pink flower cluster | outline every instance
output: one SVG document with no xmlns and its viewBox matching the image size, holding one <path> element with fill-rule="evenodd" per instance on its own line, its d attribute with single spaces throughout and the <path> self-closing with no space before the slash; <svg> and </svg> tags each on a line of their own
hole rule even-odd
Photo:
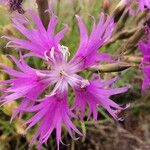
<svg viewBox="0 0 150 150">
<path fill-rule="evenodd" d="M 21 39 L 5 36 L 3 37 L 9 40 L 7 47 L 12 47 L 19 50 L 24 49 L 29 52 L 23 56 L 20 52 L 20 60 L 18 60 L 14 57 L 10 56 L 16 65 L 18 69 L 13 69 L 3 65 L 3 72 L 9 74 L 12 78 L 8 80 L 0 82 L 1 85 L 5 85 L 6 89 L 2 89 L 3 93 L 1 97 L 1 102 L 4 104 L 14 100 L 18 100 L 21 99 L 21 103 L 13 114 L 12 119 L 18 114 L 22 117 L 23 113 L 28 112 L 32 112 L 36 113 L 25 123 L 28 125 L 28 129 L 39 123 L 39 127 L 34 136 L 31 145 L 37 140 L 39 141 L 38 147 L 41 149 L 42 144 L 46 142 L 55 128 L 56 131 L 56 137 L 58 148 L 59 150 L 59 143 L 62 142 L 61 137 L 62 124 L 65 126 L 70 136 L 75 139 L 73 131 L 81 136 L 82 134 L 75 126 L 72 121 L 74 119 L 84 119 L 86 108 L 88 108 L 88 119 L 90 119 L 92 115 L 95 121 L 97 120 L 98 111 L 97 106 L 102 107 L 107 110 L 114 119 L 119 120 L 124 119 L 117 116 L 119 112 L 125 109 L 111 100 L 110 96 L 118 94 L 128 91 L 128 87 L 116 88 L 110 87 L 116 80 L 116 78 L 108 80 L 102 80 L 97 76 L 93 75 L 92 79 L 88 80 L 81 77 L 78 73 L 94 65 L 97 65 L 100 61 L 112 62 L 109 54 L 103 53 L 99 53 L 98 49 L 102 47 L 110 38 L 115 27 L 113 18 L 102 13 L 100 15 L 98 23 L 97 25 L 94 20 L 92 31 L 89 36 L 85 25 L 81 17 L 76 16 L 80 31 L 80 45 L 74 57 L 70 61 L 69 59 L 70 53 L 67 47 L 60 44 L 60 42 L 68 28 L 66 25 L 62 30 L 55 34 L 55 30 L 58 20 L 56 16 L 52 14 L 47 30 L 44 27 L 38 15 L 34 11 L 29 11 L 30 16 L 35 24 L 36 28 L 28 29 L 27 26 L 31 23 L 27 18 L 22 16 L 22 19 L 14 18 L 12 20 L 16 29 L 20 31 L 27 39 Z M 30 56 L 41 57 L 48 65 L 48 70 L 39 70 L 32 68 L 26 63 L 24 59 Z M 75 94 L 75 100 L 70 108 L 68 104 L 68 89 L 71 87 Z M 42 98 L 39 96 L 50 86 L 52 90 Z"/>
<path fill-rule="evenodd" d="M 146 23 L 146 28 L 145 26 L 146 31 L 145 29 L 146 35 L 146 39 L 144 39 L 139 42 L 139 48 L 141 51 L 143 55 L 143 59 L 141 63 L 141 66 L 143 70 L 144 74 L 144 78 L 142 86 L 142 90 L 145 92 L 147 91 L 150 86 L 150 18 Z"/>
<path fill-rule="evenodd" d="M 63 124 L 73 140 L 75 138 L 74 132 L 80 136 L 84 135 L 79 130 L 73 123 L 73 120 L 84 120 L 86 114 L 88 119 L 92 118 L 96 122 L 98 115 L 98 107 L 102 107 L 116 120 L 122 121 L 124 119 L 117 114 L 127 108 L 123 107 L 111 100 L 111 96 L 114 95 L 126 92 L 128 87 L 117 88 L 112 86 L 118 78 L 114 78 L 106 80 L 102 80 L 99 75 L 93 74 L 90 79 L 83 78 L 79 73 L 93 66 L 97 65 L 101 62 L 113 62 L 110 54 L 97 51 L 110 39 L 115 28 L 113 17 L 101 13 L 97 24 L 94 18 L 93 21 L 93 26 L 90 34 L 89 35 L 84 22 L 81 17 L 76 15 L 80 33 L 80 43 L 75 55 L 69 60 L 70 52 L 67 46 L 61 45 L 61 41 L 68 29 L 67 25 L 60 31 L 56 33 L 55 30 L 58 23 L 58 18 L 52 13 L 47 29 L 46 30 L 39 16 L 33 11 L 31 10 L 27 12 L 30 16 L 36 27 L 31 27 L 31 21 L 23 15 L 19 14 L 18 17 L 13 17 L 12 20 L 14 26 L 25 38 L 23 39 L 14 37 L 4 36 L 3 37 L 8 40 L 7 47 L 16 48 L 20 53 L 19 60 L 12 56 L 9 56 L 17 67 L 14 69 L 2 64 L 2 71 L 6 73 L 10 76 L 10 79 L 0 82 L 3 88 L 1 88 L 2 96 L 0 97 L 2 105 L 18 99 L 20 103 L 12 116 L 11 120 L 15 118 L 17 114 L 21 118 L 24 113 L 32 113 L 34 114 L 30 119 L 26 121 L 27 129 L 29 129 L 38 124 L 39 126 L 32 139 L 31 146 L 38 139 L 38 149 L 42 150 L 42 144 L 46 143 L 53 131 L 55 131 L 58 150 L 60 142 L 63 143 L 61 138 L 62 126 Z M 150 63 L 150 55 L 149 51 L 150 47 L 150 38 L 145 42 L 141 42 L 139 46 L 144 55 L 143 63 L 145 75 L 143 86 L 144 91 L 150 84 L 150 64 L 145 66 L 146 62 Z M 26 57 L 39 57 L 47 64 L 47 68 L 42 70 L 33 68 L 26 63 Z M 6 2 L 12 11 L 16 10 L 20 13 L 22 9 L 21 6 L 22 1 L 15 1 L 1 0 L 0 2 L 2 3 Z M 150 0 L 137 0 L 140 10 L 150 8 Z M 71 88 L 75 95 L 73 102 L 69 106 L 69 92 Z M 26 50 L 26 54 L 21 53 L 22 49 Z M 44 94 L 46 90 L 48 94 Z"/>
</svg>

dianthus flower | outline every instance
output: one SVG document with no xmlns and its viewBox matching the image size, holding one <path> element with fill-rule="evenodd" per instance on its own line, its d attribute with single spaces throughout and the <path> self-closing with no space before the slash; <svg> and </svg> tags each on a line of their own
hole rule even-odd
<svg viewBox="0 0 150 150">
<path fill-rule="evenodd" d="M 143 11 L 143 10 L 148 9 L 150 9 L 150 0 L 137 0 L 137 1 L 139 5 L 139 9 Z"/>
<path fill-rule="evenodd" d="M 150 0 L 135 0 L 137 5 L 138 5 L 138 6 L 137 10 L 135 10 L 129 7 L 129 11 L 131 15 L 136 16 L 139 11 L 149 10 L 150 8 Z M 118 4 L 121 5 L 125 5 L 130 6 L 133 2 L 133 0 L 120 0 L 122 1 Z"/>
<path fill-rule="evenodd" d="M 48 64 L 47 70 L 40 70 L 34 69 L 27 65 L 24 60 L 24 56 L 20 55 L 20 61 L 17 61 L 13 56 L 12 58 L 20 71 L 3 66 L 3 71 L 14 77 L 13 79 L 2 81 L 1 84 L 9 88 L 3 89 L 4 94 L 1 98 L 2 102 L 6 103 L 10 101 L 22 98 L 21 103 L 13 116 L 14 118 L 17 113 L 21 114 L 25 112 L 31 113 L 34 112 L 34 114 L 26 123 L 28 129 L 39 123 L 39 126 L 31 142 L 31 146 L 38 139 L 38 149 L 42 149 L 42 144 L 46 143 L 53 131 L 56 130 L 56 136 L 57 146 L 59 150 L 59 143 L 62 142 L 61 135 L 62 125 L 65 126 L 70 136 L 74 139 L 76 139 L 74 135 L 73 131 L 80 136 L 83 134 L 75 127 L 71 119 L 77 119 L 78 113 L 81 119 L 83 119 L 85 115 L 86 106 L 89 111 L 88 114 L 88 119 L 93 115 L 94 120 L 97 121 L 98 106 L 106 109 L 113 118 L 117 120 L 123 120 L 118 115 L 119 112 L 125 109 L 111 100 L 110 96 L 125 92 L 127 91 L 128 87 L 116 88 L 110 86 L 116 81 L 116 78 L 104 81 L 98 77 L 93 75 L 92 79 L 85 79 L 79 75 L 79 72 L 84 70 L 103 61 L 110 62 L 112 61 L 109 54 L 103 53 L 99 53 L 98 49 L 102 47 L 110 38 L 115 27 L 115 25 L 112 17 L 106 16 L 101 12 L 98 24 L 94 22 L 91 34 L 89 36 L 86 27 L 81 17 L 76 16 L 80 31 L 80 45 L 74 57 L 69 61 L 70 52 L 66 46 L 60 45 L 60 40 L 63 38 L 66 28 L 55 35 L 54 33 L 57 22 L 57 18 L 53 15 L 52 16 L 47 30 L 46 31 L 41 21 L 37 15 L 30 11 L 30 15 L 35 23 L 36 24 L 36 28 L 28 30 L 21 22 L 14 21 L 16 27 L 26 38 L 25 40 L 9 37 L 5 37 L 11 41 L 7 46 L 29 50 L 29 55 L 37 56 L 43 58 Z M 75 93 L 75 99 L 70 109 L 68 103 L 68 89 L 71 87 Z M 44 96 L 45 89 L 50 86 L 50 92 Z"/>
<path fill-rule="evenodd" d="M 24 11 L 21 6 L 23 1 L 24 0 L 0 0 L 0 4 L 3 4 L 9 7 L 10 11 L 18 11 L 18 13 L 23 14 L 24 12 Z"/>
<path fill-rule="evenodd" d="M 45 59 L 46 57 L 45 58 L 46 53 L 49 53 L 54 47 L 55 51 L 58 51 L 58 46 L 60 41 L 63 37 L 69 26 L 65 25 L 64 29 L 59 32 L 55 35 L 55 28 L 58 22 L 58 21 L 57 17 L 53 14 L 49 23 L 48 28 L 47 30 L 46 30 L 41 21 L 39 17 L 34 12 L 30 10 L 29 13 L 33 21 L 36 26 L 36 28 L 32 27 L 29 29 L 28 30 L 27 25 L 30 25 L 30 21 L 26 18 L 25 17 L 18 21 L 18 18 L 14 17 L 12 20 L 14 24 L 14 27 L 23 34 L 26 38 L 27 39 L 21 39 L 5 36 L 3 36 L 11 41 L 7 44 L 7 47 L 12 47 L 18 49 L 25 49 L 29 51 L 28 56 L 34 56 L 39 57 Z"/>
<path fill-rule="evenodd" d="M 143 70 L 144 74 L 144 78 L 142 86 L 142 90 L 145 91 L 147 91 L 150 85 L 150 18 L 149 20 L 146 24 L 146 32 L 147 36 L 146 34 L 146 39 L 143 40 L 139 42 L 139 48 L 141 51 L 143 55 L 143 59 L 141 63 L 141 66 Z"/>
</svg>

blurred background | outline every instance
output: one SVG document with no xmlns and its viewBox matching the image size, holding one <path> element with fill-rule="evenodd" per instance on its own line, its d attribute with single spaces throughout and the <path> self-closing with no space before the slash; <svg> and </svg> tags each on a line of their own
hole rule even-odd
<svg viewBox="0 0 150 150">
<path fill-rule="evenodd" d="M 141 89 L 143 73 L 139 65 L 141 58 L 141 54 L 137 46 L 137 42 L 134 36 L 143 24 L 145 20 L 147 12 L 141 12 L 134 16 L 130 15 L 128 9 L 125 9 L 120 19 L 117 23 L 117 28 L 112 38 L 100 50 L 100 51 L 112 53 L 118 58 L 120 56 L 122 61 L 130 63 L 133 66 L 125 70 L 108 73 L 101 73 L 101 76 L 105 79 L 116 76 L 120 78 L 115 86 L 130 85 L 130 90 L 126 93 L 112 97 L 113 100 L 121 104 L 126 104 L 130 103 L 130 107 L 122 114 L 126 119 L 122 122 L 116 122 L 102 109 L 99 110 L 100 114 L 96 123 L 91 120 L 84 123 L 74 123 L 86 133 L 86 136 L 76 141 L 72 141 L 64 129 L 62 136 L 64 144 L 65 143 L 70 145 L 66 146 L 60 145 L 60 150 L 150 150 L 150 92 L 142 94 Z M 97 20 L 101 11 L 103 11 L 111 15 L 118 4 L 119 0 L 51 0 L 50 2 L 56 15 L 59 17 L 59 24 L 56 29 L 59 30 L 63 27 L 63 24 L 68 24 L 70 28 L 62 42 L 62 44 L 68 47 L 72 57 L 77 50 L 79 43 L 79 33 L 77 23 L 75 17 L 76 14 L 81 15 L 90 31 L 92 26 L 92 21 L 91 16 L 94 16 Z M 15 119 L 10 125 L 9 121 L 12 113 L 19 103 L 16 102 L 12 102 L 0 108 L 0 150 L 26 150 L 36 127 L 26 133 L 25 129 L 22 125 L 29 116 L 27 114 L 22 120 Z M 23 36 L 13 28 L 9 16 L 10 14 L 6 8 L 0 5 L 0 36 L 5 35 L 21 37 Z M 11 67 L 15 67 L 9 58 L 4 54 L 12 54 L 16 56 L 18 55 L 15 50 L 5 47 L 8 42 L 4 39 L 0 38 L 0 63 L 5 63 Z M 55 134 L 54 132 L 46 147 L 43 146 L 43 150 L 56 150 Z M 27 61 L 32 67 L 40 68 L 43 64 L 42 60 L 35 58 L 28 58 Z M 23 6 L 25 10 L 31 7 L 36 10 L 37 6 L 34 0 L 25 0 Z M 8 79 L 9 77 L 5 73 L 0 73 L 0 80 Z M 89 78 L 91 72 L 85 72 L 82 73 L 84 77 Z M 70 93 L 70 101 L 73 100 L 74 95 Z M 125 57 L 122 56 L 122 51 L 127 51 Z M 36 150 L 36 145 L 29 149 Z M 140 32 L 139 39 L 144 33 Z M 137 7 L 135 4 L 133 8 Z"/>
</svg>

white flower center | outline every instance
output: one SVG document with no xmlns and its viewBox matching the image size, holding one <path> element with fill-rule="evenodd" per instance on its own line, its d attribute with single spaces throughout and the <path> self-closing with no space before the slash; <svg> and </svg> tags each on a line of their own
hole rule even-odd
<svg viewBox="0 0 150 150">
<path fill-rule="evenodd" d="M 41 77 L 42 78 L 49 78 L 46 80 L 49 80 L 52 84 L 56 84 L 53 90 L 52 90 L 50 95 L 54 95 L 56 92 L 57 91 L 66 91 L 64 90 L 68 87 L 66 85 L 70 84 L 73 87 L 77 86 L 81 88 L 84 88 L 90 84 L 88 80 L 82 78 L 76 74 L 76 71 L 78 66 L 73 64 L 68 63 L 68 58 L 70 55 L 68 47 L 62 45 L 58 45 L 58 50 L 59 48 L 60 53 L 57 54 L 59 55 L 56 55 L 54 47 L 52 47 L 50 53 L 49 51 L 49 56 L 47 52 L 45 52 L 45 56 L 46 60 L 51 62 L 51 69 L 49 73 L 46 72 L 46 74 L 42 72 L 37 72 L 37 75 Z"/>
</svg>

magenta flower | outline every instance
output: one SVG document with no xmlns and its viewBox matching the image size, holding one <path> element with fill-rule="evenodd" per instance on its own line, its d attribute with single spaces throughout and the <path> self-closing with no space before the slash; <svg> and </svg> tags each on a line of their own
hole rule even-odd
<svg viewBox="0 0 150 150">
<path fill-rule="evenodd" d="M 144 74 L 144 78 L 142 86 L 142 90 L 145 91 L 147 91 L 150 86 L 150 31 L 149 22 L 147 22 L 147 26 L 146 29 L 148 33 L 147 34 L 147 39 L 145 40 L 140 41 L 139 44 L 139 48 L 141 51 L 143 55 L 143 59 L 141 63 L 141 66 L 143 70 Z"/>
<path fill-rule="evenodd" d="M 24 0 L 0 0 L 0 4 L 3 4 L 8 6 L 11 12 L 12 11 L 17 11 L 21 14 L 25 13 L 24 12 L 24 11 L 21 6 L 23 1 Z"/>
<path fill-rule="evenodd" d="M 78 16 L 75 17 L 77 18 L 80 31 L 80 45 L 74 57 L 71 61 L 71 63 L 75 63 L 79 62 L 80 66 L 80 69 L 84 69 L 89 67 L 90 66 L 95 65 L 101 61 L 107 61 L 111 62 L 110 55 L 105 53 L 99 53 L 97 50 L 111 37 L 112 33 L 114 30 L 115 25 L 112 17 L 108 16 L 107 17 L 105 21 L 105 15 L 102 13 L 101 13 L 98 24 L 96 26 L 95 19 L 94 21 L 93 28 L 91 33 L 89 37 L 88 38 L 88 33 L 84 23 L 80 17 Z"/>
<path fill-rule="evenodd" d="M 104 81 L 99 78 L 98 78 L 88 82 L 89 85 L 87 87 L 80 89 L 74 89 L 76 96 L 74 105 L 74 109 L 76 109 L 79 113 L 80 111 L 80 118 L 83 119 L 85 112 L 85 108 L 87 104 L 89 108 L 88 115 L 88 119 L 90 119 L 92 114 L 95 121 L 97 120 L 98 111 L 97 110 L 97 106 L 99 106 L 106 109 L 114 119 L 119 120 L 121 121 L 123 118 L 118 117 L 118 112 L 120 112 L 125 109 L 114 102 L 110 99 L 110 96 L 117 94 L 119 94 L 127 91 L 128 89 L 127 87 L 119 88 L 106 88 L 104 87 L 108 87 L 116 81 L 116 78 L 105 81 Z"/>
<path fill-rule="evenodd" d="M 8 2 L 8 0 L 0 0 L 0 4 L 3 4 Z"/>
<path fill-rule="evenodd" d="M 36 113 L 25 123 L 28 125 L 28 129 L 39 123 L 39 127 L 36 132 L 31 142 L 31 146 L 35 140 L 38 140 L 38 149 L 41 149 L 42 144 L 46 143 L 51 134 L 55 128 L 58 150 L 59 148 L 59 143 L 62 142 L 61 137 L 61 128 L 64 124 L 71 138 L 75 139 L 73 135 L 73 131 L 80 135 L 82 135 L 78 129 L 74 126 L 71 120 L 77 118 L 75 114 L 71 111 L 80 112 L 80 117 L 82 120 L 85 115 L 85 109 L 87 105 L 89 110 L 88 119 L 93 114 L 95 121 L 97 118 L 98 110 L 97 106 L 103 107 L 105 109 L 117 120 L 122 120 L 117 113 L 125 109 L 114 102 L 110 99 L 110 96 L 121 93 L 126 92 L 128 88 L 127 87 L 117 88 L 111 88 L 111 84 L 115 83 L 115 79 L 111 79 L 107 81 L 104 81 L 98 78 L 94 78 L 93 80 L 88 80 L 78 75 L 79 72 L 85 69 L 97 64 L 102 61 L 111 62 L 110 54 L 100 53 L 97 50 L 102 47 L 110 38 L 115 27 L 114 22 L 112 18 L 101 13 L 98 23 L 97 25 L 94 20 L 93 28 L 89 37 L 84 23 L 81 18 L 82 17 L 77 16 L 80 32 L 80 45 L 74 57 L 69 62 L 68 57 L 71 56 L 67 47 L 59 44 L 60 40 L 63 38 L 66 28 L 65 28 L 54 36 L 54 31 L 57 23 L 57 19 L 53 14 L 47 31 L 44 28 L 38 16 L 31 12 L 30 15 L 36 24 L 37 28 L 30 30 L 25 27 L 22 23 L 14 22 L 17 29 L 26 36 L 27 40 L 22 40 L 15 38 L 9 37 L 5 37 L 11 41 L 7 46 L 26 49 L 30 51 L 27 55 L 34 55 L 43 58 L 49 65 L 47 70 L 36 70 L 26 65 L 21 55 L 21 62 L 16 61 L 13 57 L 16 64 L 21 71 L 16 71 L 10 68 L 4 67 L 5 72 L 14 77 L 15 78 L 0 83 L 9 86 L 2 97 L 2 102 L 8 102 L 22 97 L 23 99 L 18 109 L 19 112 L 32 112 Z M 68 89 L 70 85 L 75 93 L 76 97 L 72 108 L 70 110 L 68 103 Z M 41 99 L 39 96 L 49 85 L 52 90 L 45 96 Z"/>
<path fill-rule="evenodd" d="M 139 9 L 143 11 L 143 10 L 148 9 L 150 9 L 150 0 L 137 0 L 137 1 L 139 5 Z"/>
<path fill-rule="evenodd" d="M 59 94 L 58 96 L 57 94 L 53 96 L 47 97 L 41 100 L 41 103 L 36 105 L 32 107 L 27 109 L 26 111 L 31 112 L 37 112 L 33 117 L 26 122 L 27 125 L 28 123 L 28 129 L 35 125 L 36 124 L 40 121 L 40 125 L 32 140 L 30 144 L 32 145 L 36 139 L 39 139 L 38 149 L 42 149 L 41 146 L 41 145 L 47 141 L 54 129 L 56 129 L 56 138 L 58 147 L 56 148 L 59 150 L 59 144 L 60 142 L 63 143 L 61 139 L 61 132 L 62 124 L 64 124 L 69 134 L 74 140 L 76 139 L 73 134 L 72 131 L 74 131 L 80 135 L 82 135 L 80 131 L 75 127 L 71 120 L 71 118 L 77 118 L 71 111 L 67 103 L 67 94 L 63 93 L 63 94 L 61 98 Z"/>
<path fill-rule="evenodd" d="M 18 114 L 16 113 L 21 113 L 21 109 L 24 109 L 29 106 L 34 104 L 36 99 L 44 89 L 48 86 L 49 82 L 46 81 L 46 80 L 39 78 L 38 74 L 40 74 L 40 72 L 39 71 L 28 66 L 23 59 L 21 55 L 21 61 L 17 61 L 13 56 L 10 56 L 18 67 L 19 71 L 15 70 L 3 65 L 3 69 L 4 68 L 2 71 L 13 77 L 12 79 L 3 81 L 0 82 L 0 85 L 6 85 L 7 87 L 7 89 L 3 91 L 4 95 L 0 98 L 3 99 L 0 101 L 4 103 L 2 104 L 8 103 L 11 101 L 19 99 L 19 98 L 23 98 L 23 99 L 20 105 L 12 117 L 12 119 Z"/>
<path fill-rule="evenodd" d="M 25 19 L 24 15 L 21 21 L 16 18 L 16 17 L 12 19 L 15 28 L 21 32 L 26 38 L 27 39 L 21 39 L 5 36 L 3 36 L 11 41 L 7 44 L 7 47 L 12 47 L 18 49 L 25 49 L 29 51 L 30 52 L 26 55 L 29 56 L 36 56 L 45 59 L 45 57 L 46 53 L 50 53 L 51 48 L 55 47 L 55 51 L 58 51 L 58 46 L 60 42 L 60 41 L 64 36 L 64 35 L 68 28 L 66 24 L 64 28 L 64 29 L 59 32 L 55 35 L 55 28 L 58 22 L 58 20 L 57 18 L 53 13 L 51 19 L 48 26 L 48 29 L 46 30 L 39 17 L 35 12 L 31 11 L 29 11 L 29 14 L 31 17 L 36 26 L 36 28 L 29 29 L 28 30 L 27 25 L 30 25 L 31 22 L 26 18 Z"/>
</svg>

